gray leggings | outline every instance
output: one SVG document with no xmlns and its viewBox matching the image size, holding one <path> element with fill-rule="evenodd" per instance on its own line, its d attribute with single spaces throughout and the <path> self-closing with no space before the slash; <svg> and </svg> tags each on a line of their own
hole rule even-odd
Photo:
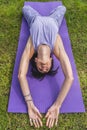
<svg viewBox="0 0 87 130">
<path fill-rule="evenodd" d="M 26 20 L 30 28 L 31 25 L 34 21 L 35 17 L 39 15 L 40 17 L 41 15 L 41 14 L 33 8 L 32 7 L 28 5 L 29 6 L 24 6 L 22 9 L 22 10 L 24 17 Z M 59 6 L 58 6 L 50 12 L 49 17 L 55 18 L 54 19 L 56 22 L 58 27 L 60 27 L 61 24 L 65 13 L 66 11 L 66 7 L 63 5 Z"/>
</svg>

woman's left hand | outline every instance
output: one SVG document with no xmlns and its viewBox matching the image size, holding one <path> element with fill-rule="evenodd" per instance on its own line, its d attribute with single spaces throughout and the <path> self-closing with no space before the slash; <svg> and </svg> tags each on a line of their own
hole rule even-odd
<svg viewBox="0 0 87 130">
<path fill-rule="evenodd" d="M 55 122 L 56 127 L 57 125 L 59 113 L 60 108 L 54 104 L 48 109 L 48 110 L 45 117 L 47 118 L 46 126 L 50 127 L 49 128 L 53 127 L 53 126 Z"/>
</svg>

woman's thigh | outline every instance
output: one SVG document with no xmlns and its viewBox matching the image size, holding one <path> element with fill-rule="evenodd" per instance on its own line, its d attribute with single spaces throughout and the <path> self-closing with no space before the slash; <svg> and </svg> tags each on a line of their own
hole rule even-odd
<svg viewBox="0 0 87 130">
<path fill-rule="evenodd" d="M 36 16 L 40 15 L 38 11 L 37 11 L 33 8 L 30 6 L 24 6 L 22 9 L 22 10 L 24 17 L 26 20 L 29 26 L 30 27 L 34 20 Z"/>
<path fill-rule="evenodd" d="M 61 6 L 57 6 L 54 10 L 51 11 L 49 16 L 55 19 L 57 23 L 57 24 L 59 28 L 61 24 L 65 13 L 66 11 L 66 7 L 62 5 Z"/>
</svg>

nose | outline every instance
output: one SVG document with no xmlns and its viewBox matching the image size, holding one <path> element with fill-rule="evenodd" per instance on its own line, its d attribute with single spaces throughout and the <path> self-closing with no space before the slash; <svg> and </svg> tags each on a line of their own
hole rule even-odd
<svg viewBox="0 0 87 130">
<path fill-rule="evenodd" d="M 48 70 L 48 68 L 47 67 L 43 67 L 42 70 L 43 72 L 47 72 Z"/>
<path fill-rule="evenodd" d="M 44 64 L 43 63 L 42 68 L 47 69 L 48 67 L 48 65 Z"/>
<path fill-rule="evenodd" d="M 44 65 L 43 63 L 42 68 L 47 68 L 47 65 Z"/>
</svg>

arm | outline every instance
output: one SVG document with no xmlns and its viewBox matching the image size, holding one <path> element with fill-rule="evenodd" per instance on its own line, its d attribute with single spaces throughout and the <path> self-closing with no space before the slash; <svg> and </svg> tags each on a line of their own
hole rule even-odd
<svg viewBox="0 0 87 130">
<path fill-rule="evenodd" d="M 54 54 L 59 61 L 60 59 L 60 62 L 62 69 L 64 73 L 65 79 L 62 85 L 62 87 L 58 96 L 55 102 L 55 104 L 59 107 L 61 107 L 62 104 L 70 89 L 74 79 L 72 70 L 70 62 L 68 56 L 65 51 L 61 37 L 58 35 L 55 46 L 54 50 Z"/>
<path fill-rule="evenodd" d="M 60 63 L 62 67 L 62 69 L 64 73 L 65 79 L 62 85 L 62 87 L 59 94 L 58 95 L 57 99 L 56 100 L 53 104 L 48 110 L 45 117 L 47 118 L 46 126 L 52 127 L 55 121 L 55 125 L 57 126 L 58 119 L 60 108 L 69 91 L 72 84 L 74 77 L 73 79 L 73 75 L 71 65 L 68 57 L 65 51 L 62 41 L 60 36 L 58 35 L 56 40 L 53 52 L 57 59 L 60 60 Z"/>
<path fill-rule="evenodd" d="M 26 77 L 27 72 L 28 70 L 30 58 L 32 57 L 33 53 L 31 55 L 32 47 L 31 37 L 29 37 L 26 45 L 23 53 L 21 59 L 19 68 L 18 77 L 20 84 L 22 92 L 24 96 L 29 94 L 30 92 L 28 84 Z M 31 100 L 30 102 L 27 102 L 27 106 L 28 105 L 33 102 L 31 102 Z M 29 99 L 32 99 L 31 95 L 30 94 Z"/>
<path fill-rule="evenodd" d="M 29 38 L 26 45 L 23 53 L 21 59 L 19 69 L 18 77 L 21 87 L 22 92 L 24 96 L 30 94 L 30 91 L 26 77 L 27 71 L 28 71 L 29 63 L 31 58 L 34 53 L 34 50 L 33 45 L 31 39 L 31 37 L 29 37 Z M 34 123 L 35 127 L 39 126 L 38 127 L 41 125 L 42 127 L 42 122 L 40 118 L 42 117 L 42 116 L 37 108 L 32 101 L 29 101 L 29 99 L 33 99 L 32 98 L 31 95 L 25 97 L 27 101 L 26 101 L 28 109 L 29 120 L 31 117 L 32 121 L 30 119 L 30 123 L 31 127 Z M 37 121 L 38 125 L 35 123 L 33 119 L 35 119 Z"/>
</svg>

